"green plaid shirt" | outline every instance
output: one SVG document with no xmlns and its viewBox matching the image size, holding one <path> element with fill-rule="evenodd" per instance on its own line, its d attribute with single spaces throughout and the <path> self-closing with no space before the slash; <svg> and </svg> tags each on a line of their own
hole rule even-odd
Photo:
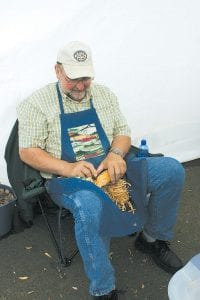
<svg viewBox="0 0 200 300">
<path fill-rule="evenodd" d="M 59 119 L 60 110 L 56 87 L 56 83 L 51 83 L 36 91 L 30 96 L 18 105 L 17 112 L 19 123 L 19 147 L 25 148 L 34 147 L 38 147 L 46 151 L 54 157 L 61 158 L 61 138 L 60 117 Z M 65 113 L 79 112 L 90 108 L 90 99 L 92 96 L 94 108 L 95 108 L 103 128 L 111 144 L 114 137 L 121 135 L 130 136 L 130 129 L 128 126 L 126 121 L 119 108 L 117 97 L 106 87 L 92 82 L 90 90 L 85 98 L 79 103 L 72 100 L 61 92 L 63 103 Z M 44 177 L 50 177 L 44 175 Z"/>
</svg>

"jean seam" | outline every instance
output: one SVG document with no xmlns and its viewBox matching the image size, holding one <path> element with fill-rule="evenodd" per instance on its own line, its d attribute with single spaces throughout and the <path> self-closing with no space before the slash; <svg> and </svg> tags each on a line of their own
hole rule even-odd
<svg viewBox="0 0 200 300">
<path fill-rule="evenodd" d="M 84 218 L 85 220 L 85 216 L 84 212 L 79 210 L 80 219 L 83 225 L 84 236 L 85 242 L 87 246 L 88 250 L 88 255 L 90 259 L 92 262 L 92 264 L 91 264 L 94 271 L 96 271 L 96 268 L 94 262 L 92 251 L 91 242 L 90 244 L 89 239 L 87 233 L 87 229 L 85 225 Z M 77 206 L 81 207 L 80 206 L 80 202 L 78 201 L 76 201 Z M 94 278 L 93 281 L 95 284 L 96 285 Z"/>
<path fill-rule="evenodd" d="M 157 225 L 159 222 L 160 215 L 159 211 L 157 207 L 158 202 L 156 201 L 155 203 L 154 201 L 153 217 L 152 215 L 151 222 L 151 233 L 145 225 L 145 231 L 151 236 L 156 239 L 159 234 L 159 229 Z M 150 191 L 149 191 L 151 194 L 151 196 L 149 199 L 150 202 L 151 200 L 152 199 L 150 198 L 154 196 L 154 192 Z M 159 187 L 159 189 L 162 189 L 164 186 L 164 184 L 161 184 Z M 148 185 L 149 187 L 149 183 L 148 181 Z M 157 184 L 156 184 L 157 186 L 159 185 Z"/>
</svg>

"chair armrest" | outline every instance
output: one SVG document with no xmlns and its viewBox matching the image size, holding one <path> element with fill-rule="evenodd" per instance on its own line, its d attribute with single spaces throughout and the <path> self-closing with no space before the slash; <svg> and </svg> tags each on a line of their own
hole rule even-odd
<svg viewBox="0 0 200 300">
<path fill-rule="evenodd" d="M 139 149 L 139 148 L 133 145 L 131 145 L 129 152 L 133 152 L 135 155 L 136 156 L 137 156 Z M 154 153 L 156 154 L 152 153 L 148 153 L 150 154 L 147 156 L 152 157 L 161 157 L 165 155 L 161 153 Z"/>
</svg>

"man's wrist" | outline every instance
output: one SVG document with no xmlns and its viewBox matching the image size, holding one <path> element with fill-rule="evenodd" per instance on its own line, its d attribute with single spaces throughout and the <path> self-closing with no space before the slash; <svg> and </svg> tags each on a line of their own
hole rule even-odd
<svg viewBox="0 0 200 300">
<path fill-rule="evenodd" d="M 125 152 L 124 152 L 120 149 L 116 147 L 111 147 L 109 151 L 109 153 L 113 153 L 118 155 L 122 157 L 123 159 L 126 154 Z"/>
</svg>

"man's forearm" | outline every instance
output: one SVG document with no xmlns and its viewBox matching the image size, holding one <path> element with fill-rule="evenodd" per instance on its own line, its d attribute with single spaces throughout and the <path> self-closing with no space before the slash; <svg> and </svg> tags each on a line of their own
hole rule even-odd
<svg viewBox="0 0 200 300">
<path fill-rule="evenodd" d="M 125 155 L 129 151 L 131 144 L 131 138 L 127 136 L 121 136 L 123 135 L 115 137 L 111 145 L 111 149 L 116 149 L 116 153 L 117 151 L 118 149 L 120 154 L 120 152 L 123 153 Z"/>
<path fill-rule="evenodd" d="M 50 155 L 45 151 L 39 148 L 20 148 L 19 153 L 21 160 L 25 162 L 25 163 L 38 170 L 41 171 L 48 173 L 55 174 L 63 176 L 66 172 L 69 167 L 70 164 L 68 162 L 55 158 Z"/>
</svg>

